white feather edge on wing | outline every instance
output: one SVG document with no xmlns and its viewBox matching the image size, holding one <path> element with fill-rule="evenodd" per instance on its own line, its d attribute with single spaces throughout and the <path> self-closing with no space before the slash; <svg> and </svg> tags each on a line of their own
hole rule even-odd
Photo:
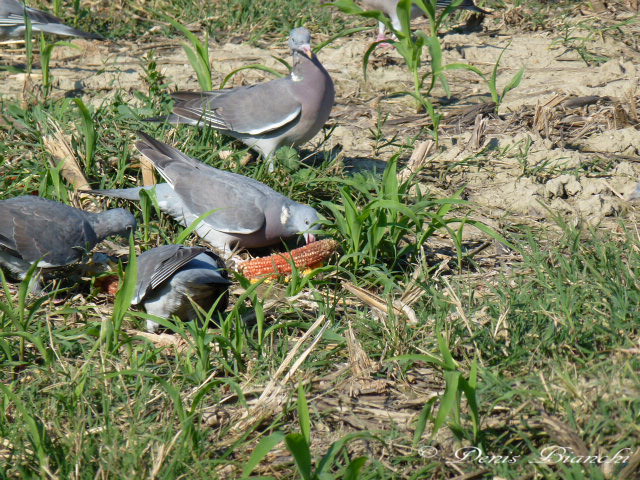
<svg viewBox="0 0 640 480">
<path fill-rule="evenodd" d="M 5 18 L 1 18 L 0 21 L 0 26 L 23 26 L 25 25 L 24 18 L 23 16 L 18 16 L 13 14 L 9 14 L 9 16 Z"/>
<path fill-rule="evenodd" d="M 258 127 L 247 129 L 241 129 L 227 123 L 221 116 L 215 115 L 214 110 L 205 110 L 181 106 L 180 110 L 191 113 L 191 117 L 184 118 L 194 119 L 197 117 L 201 122 L 205 122 L 215 128 L 232 131 L 238 133 L 253 135 L 265 134 L 278 129 L 286 125 L 296 119 L 301 114 L 302 106 L 299 105 L 296 109 L 291 112 L 279 121 Z M 179 116 L 183 116 L 178 113 Z"/>
</svg>

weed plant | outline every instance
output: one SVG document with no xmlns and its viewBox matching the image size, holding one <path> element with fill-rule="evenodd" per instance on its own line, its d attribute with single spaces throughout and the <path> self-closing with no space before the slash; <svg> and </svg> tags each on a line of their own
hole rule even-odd
<svg viewBox="0 0 640 480">
<path fill-rule="evenodd" d="M 524 67 L 519 70 L 503 89 L 502 93 L 498 92 L 496 85 L 501 54 L 488 78 L 481 70 L 472 65 L 461 63 L 445 63 L 439 29 L 460 4 L 461 0 L 455 0 L 444 9 L 436 10 L 436 0 L 400 0 L 397 5 L 397 11 L 401 26 L 401 30 L 396 30 L 387 16 L 379 11 L 364 10 L 352 0 L 339 0 L 331 4 L 345 13 L 365 18 L 372 18 L 382 23 L 394 35 L 395 39 L 373 42 L 366 51 L 363 57 L 363 70 L 366 77 L 371 56 L 381 43 L 390 43 L 403 58 L 412 78 L 413 91 L 396 92 L 412 96 L 416 101 L 419 109 L 427 112 L 432 124 L 431 133 L 437 145 L 439 138 L 439 127 L 442 115 L 429 96 L 439 83 L 448 98 L 452 95 L 446 75 L 447 71 L 463 69 L 474 72 L 485 81 L 491 93 L 497 113 L 500 105 L 507 93 L 519 85 L 524 74 Z M 418 6 L 429 19 L 430 29 L 429 33 L 411 30 L 411 15 L 414 4 Z M 423 51 L 427 48 L 429 55 L 429 69 L 423 73 Z"/>
</svg>

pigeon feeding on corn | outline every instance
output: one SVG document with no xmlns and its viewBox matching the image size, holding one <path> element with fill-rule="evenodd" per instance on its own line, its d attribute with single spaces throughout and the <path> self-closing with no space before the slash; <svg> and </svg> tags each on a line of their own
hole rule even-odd
<svg viewBox="0 0 640 480">
<path fill-rule="evenodd" d="M 34 8 L 28 7 L 16 0 L 0 0 L 0 40 L 5 40 L 11 38 L 21 38 L 26 30 L 25 15 L 30 19 L 32 31 L 37 32 L 42 32 L 66 36 L 75 36 L 90 39 L 103 39 L 103 37 L 97 34 L 85 32 L 69 26 L 65 25 L 62 20 L 51 14 Z"/>
<path fill-rule="evenodd" d="M 98 213 L 87 212 L 62 203 L 35 196 L 22 196 L 0 201 L 0 265 L 20 280 L 24 280 L 30 267 L 37 262 L 37 266 L 42 269 L 55 269 L 78 262 L 83 255 L 108 236 L 115 235 L 127 236 L 136 228 L 135 216 L 126 210 L 118 208 Z M 33 286 L 36 291 L 40 289 L 39 279 L 37 274 Z"/>
<path fill-rule="evenodd" d="M 197 235 L 212 246 L 222 250 L 237 248 L 257 248 L 273 245 L 284 239 L 303 234 L 307 243 L 315 240 L 311 232 L 319 218 L 316 210 L 309 206 L 298 203 L 277 192 L 263 183 L 245 176 L 213 168 L 186 154 L 139 131 L 140 140 L 136 144 L 138 150 L 147 157 L 167 182 L 148 187 L 108 190 L 93 190 L 88 193 L 139 201 L 141 189 L 154 189 L 160 209 L 187 227 L 204 215 L 204 219 L 199 222 L 195 229 Z"/>
<path fill-rule="evenodd" d="M 205 247 L 189 247 L 182 245 L 164 245 L 144 252 L 138 258 L 138 277 L 135 297 L 132 302 L 133 305 L 141 305 L 147 313 L 163 318 L 170 318 L 174 315 L 183 321 L 189 321 L 197 318 L 196 304 L 206 312 L 215 305 L 216 311 L 222 312 L 226 309 L 228 301 L 228 289 L 230 282 L 223 260 Z M 159 327 L 159 323 L 146 319 L 146 325 L 148 332 L 155 333 Z"/>
<path fill-rule="evenodd" d="M 254 85 L 206 92 L 177 92 L 172 95 L 175 102 L 172 112 L 168 117 L 153 118 L 148 121 L 165 121 L 178 124 L 183 123 L 202 126 L 207 125 L 241 141 L 259 153 L 269 164 L 269 168 L 273 171 L 274 153 L 282 146 L 296 147 L 312 139 L 321 129 L 328 119 L 334 103 L 335 93 L 333 82 L 329 74 L 311 50 L 311 34 L 306 28 L 296 28 L 290 33 L 289 44 L 293 57 L 293 68 L 289 76 Z"/>
<path fill-rule="evenodd" d="M 361 0 L 362 5 L 365 7 L 365 10 L 378 10 L 383 12 L 390 18 L 393 28 L 399 32 L 402 28 L 397 11 L 399 0 Z M 473 0 L 464 0 L 456 7 L 458 8 L 484 14 L 489 14 L 491 13 L 478 7 L 474 4 Z M 383 22 L 379 22 L 378 35 L 376 41 L 383 41 L 387 40 L 386 33 L 386 27 Z M 412 20 L 426 14 L 423 10 L 415 4 L 412 4 L 411 18 Z M 437 8 L 445 8 L 452 4 L 454 0 L 437 0 Z"/>
</svg>

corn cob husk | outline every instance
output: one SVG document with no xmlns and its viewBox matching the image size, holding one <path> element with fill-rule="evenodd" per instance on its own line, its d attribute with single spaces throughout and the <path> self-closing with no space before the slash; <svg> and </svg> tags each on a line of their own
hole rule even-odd
<svg viewBox="0 0 640 480">
<path fill-rule="evenodd" d="M 275 277 L 292 273 L 292 262 L 298 270 L 304 270 L 317 266 L 326 260 L 338 247 L 338 243 L 332 239 L 324 239 L 309 244 L 299 248 L 295 249 L 288 253 L 279 253 L 266 257 L 261 257 L 252 259 L 245 262 L 240 265 L 239 270 L 244 276 L 250 279 L 257 279 L 266 276 Z"/>
</svg>

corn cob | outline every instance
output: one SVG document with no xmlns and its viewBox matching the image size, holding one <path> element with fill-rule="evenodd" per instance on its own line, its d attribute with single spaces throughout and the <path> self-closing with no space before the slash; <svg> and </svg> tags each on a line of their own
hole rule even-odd
<svg viewBox="0 0 640 480">
<path fill-rule="evenodd" d="M 240 265 L 239 270 L 244 276 L 250 279 L 255 279 L 265 276 L 275 277 L 286 274 L 292 273 L 292 262 L 298 269 L 302 270 L 319 265 L 338 249 L 338 243 L 332 239 L 323 239 L 293 250 L 288 253 L 279 253 L 266 257 L 261 257 L 252 259 L 245 262 Z"/>
<path fill-rule="evenodd" d="M 96 279 L 95 284 L 99 290 L 109 295 L 114 296 L 117 294 L 119 287 L 119 277 L 116 275 L 108 275 Z"/>
</svg>

